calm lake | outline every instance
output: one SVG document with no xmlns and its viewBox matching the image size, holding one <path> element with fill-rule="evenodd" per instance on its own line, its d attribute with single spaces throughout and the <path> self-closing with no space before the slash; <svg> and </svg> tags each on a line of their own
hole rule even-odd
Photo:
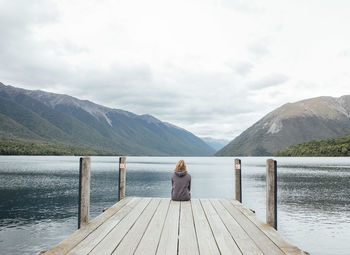
<svg viewBox="0 0 350 255">
<path fill-rule="evenodd" d="M 55 245 L 77 229 L 79 157 L 21 156 L 0 156 L 0 254 L 36 254 Z M 342 255 L 350 253 L 350 158 L 275 158 L 278 162 L 278 229 L 289 241 L 312 254 L 331 255 L 337 254 Z M 126 195 L 131 196 L 169 197 L 171 188 L 170 178 L 176 163 L 180 158 L 174 157 L 128 157 L 126 166 L 127 172 Z M 189 172 L 192 176 L 192 197 L 201 198 L 213 198 L 234 197 L 234 158 L 198 157 L 183 158 L 187 162 Z M 108 207 L 117 202 L 118 188 L 118 157 L 91 157 L 91 218 L 95 217 L 102 212 L 103 208 Z M 242 172 L 243 204 L 249 208 L 254 209 L 258 217 L 265 221 L 265 169 L 266 157 L 242 157 Z"/>
</svg>

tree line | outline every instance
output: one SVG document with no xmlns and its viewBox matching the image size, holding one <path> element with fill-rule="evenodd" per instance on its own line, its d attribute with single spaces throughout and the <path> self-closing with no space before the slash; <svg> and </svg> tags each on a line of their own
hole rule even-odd
<svg viewBox="0 0 350 255">
<path fill-rule="evenodd" d="M 21 140 L 9 139 L 0 139 L 0 155 L 73 155 L 71 156 L 80 155 L 82 156 L 87 155 L 93 156 L 95 155 L 106 156 L 115 155 L 115 153 L 108 151 L 100 150 L 89 148 L 84 148 L 61 144 L 43 143 L 38 142 Z"/>
<path fill-rule="evenodd" d="M 316 157 L 327 156 L 331 157 L 344 156 L 350 156 L 350 136 L 345 136 L 347 137 L 329 139 L 323 140 L 318 140 L 302 143 L 297 145 L 293 145 L 283 150 L 276 152 L 274 156 L 290 156 L 294 157 L 303 156 L 311 156 Z"/>
</svg>

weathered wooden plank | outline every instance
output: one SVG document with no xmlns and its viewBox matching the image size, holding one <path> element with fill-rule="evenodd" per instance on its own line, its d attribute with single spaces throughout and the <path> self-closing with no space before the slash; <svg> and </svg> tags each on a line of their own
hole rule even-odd
<svg viewBox="0 0 350 255">
<path fill-rule="evenodd" d="M 121 209 L 132 201 L 137 200 L 137 199 L 132 197 L 128 197 L 122 201 L 118 202 L 107 210 L 102 214 L 98 216 L 86 225 L 80 229 L 76 231 L 71 235 L 54 247 L 44 254 L 50 255 L 54 255 L 65 254 L 67 253 L 76 246 L 92 232 Z"/>
<path fill-rule="evenodd" d="M 96 229 L 92 232 L 74 248 L 68 253 L 69 255 L 78 254 L 86 254 L 90 252 L 106 235 L 108 235 L 111 230 L 127 215 L 140 203 L 141 199 L 139 198 L 133 198 L 130 202 L 111 217 L 105 221 Z M 121 203 L 121 201 L 117 203 Z"/>
<path fill-rule="evenodd" d="M 175 255 L 177 254 L 178 244 L 179 222 L 180 210 L 180 202 L 178 201 L 171 201 L 170 204 L 167 214 L 163 229 L 161 235 L 157 250 L 157 255 Z"/>
<path fill-rule="evenodd" d="M 78 215 L 78 229 L 88 224 L 90 213 L 89 215 L 90 209 L 90 178 L 91 162 L 90 157 L 81 157 L 80 159 L 79 174 L 79 194 Z"/>
<path fill-rule="evenodd" d="M 180 206 L 180 216 L 179 235 L 179 239 L 178 254 L 181 255 L 185 254 L 194 255 L 199 254 L 197 241 L 194 224 L 192 211 L 191 206 L 191 201 L 181 201 Z"/>
<path fill-rule="evenodd" d="M 235 242 L 218 215 L 208 199 L 200 199 L 201 203 L 205 212 L 209 223 L 214 235 L 217 244 L 219 248 L 221 254 L 242 254 L 240 250 Z"/>
<path fill-rule="evenodd" d="M 139 217 L 151 200 L 151 198 L 142 198 L 135 208 L 125 217 L 121 221 L 117 226 L 111 230 L 108 234 L 89 254 L 111 254 L 129 230 Z"/>
<path fill-rule="evenodd" d="M 258 255 L 263 255 L 262 251 L 260 250 L 254 242 L 247 234 L 245 231 L 229 213 L 217 199 L 209 199 L 217 213 L 225 225 L 227 229 L 243 254 Z"/>
<path fill-rule="evenodd" d="M 308 254 L 287 241 L 273 228 L 256 217 L 256 215 L 237 201 L 232 199 L 205 199 L 182 202 L 171 201 L 170 199 L 152 198 L 133 198 L 127 197 L 119 202 L 46 253 L 45 254 L 143 254 L 202 254 L 272 254 L 304 255 Z"/>
<path fill-rule="evenodd" d="M 249 219 L 263 232 L 278 246 L 287 254 L 293 255 L 296 254 L 305 254 L 304 252 L 297 247 L 288 242 L 281 234 L 274 229 L 268 224 L 263 222 L 251 211 L 247 208 L 240 204 L 235 204 L 234 206 L 238 209 Z"/>
<path fill-rule="evenodd" d="M 170 199 L 166 198 L 162 198 L 160 203 L 150 223 L 139 244 L 134 254 L 137 255 L 141 255 L 156 254 L 157 248 L 160 241 L 161 235 L 170 203 Z M 177 232 L 177 227 L 176 230 Z"/>
<path fill-rule="evenodd" d="M 280 255 L 285 253 L 278 247 L 252 222 L 234 206 L 233 205 L 229 200 L 223 199 L 224 200 L 220 200 L 220 201 L 229 213 L 230 213 L 246 232 L 264 254 L 275 255 Z"/>
<path fill-rule="evenodd" d="M 160 198 L 154 198 L 148 205 L 135 223 L 124 237 L 112 254 L 115 255 L 133 254 L 137 247 L 150 222 L 155 213 L 156 210 L 159 205 L 160 201 Z"/>
<path fill-rule="evenodd" d="M 211 255 L 220 254 L 219 250 L 212 232 L 207 219 L 200 202 L 198 199 L 192 199 L 192 202 L 191 200 L 193 214 L 195 227 L 198 241 L 199 251 L 201 255 Z"/>
</svg>

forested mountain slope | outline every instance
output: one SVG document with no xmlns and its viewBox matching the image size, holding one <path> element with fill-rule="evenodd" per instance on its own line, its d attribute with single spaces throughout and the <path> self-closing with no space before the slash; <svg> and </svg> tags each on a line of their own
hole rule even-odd
<svg viewBox="0 0 350 255">
<path fill-rule="evenodd" d="M 157 119 L 150 115 L 137 115 L 127 111 L 105 107 L 86 100 L 80 100 L 71 96 L 39 91 L 25 90 L 0 83 L 0 136 L 4 138 L 19 139 L 65 145 L 83 147 L 127 155 L 188 156 L 206 156 L 214 154 L 214 150 L 199 138 L 184 129 Z"/>
</svg>

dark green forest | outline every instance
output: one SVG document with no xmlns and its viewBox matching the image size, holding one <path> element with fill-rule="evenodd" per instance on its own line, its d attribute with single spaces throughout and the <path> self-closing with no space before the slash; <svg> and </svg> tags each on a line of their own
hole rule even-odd
<svg viewBox="0 0 350 255">
<path fill-rule="evenodd" d="M 4 139 L 0 138 L 0 155 L 64 155 L 85 156 L 83 155 L 95 156 L 99 155 L 104 156 L 115 155 L 114 153 L 107 151 L 72 146 L 61 144 L 44 143 L 34 141 L 30 141 L 10 139 Z"/>
<path fill-rule="evenodd" d="M 331 157 L 344 156 L 350 156 L 350 136 L 345 136 L 347 137 L 322 140 L 317 140 L 299 144 L 291 146 L 283 150 L 276 152 L 274 156 L 287 156 L 296 157 L 307 156 L 318 157 L 327 156 Z"/>
</svg>

